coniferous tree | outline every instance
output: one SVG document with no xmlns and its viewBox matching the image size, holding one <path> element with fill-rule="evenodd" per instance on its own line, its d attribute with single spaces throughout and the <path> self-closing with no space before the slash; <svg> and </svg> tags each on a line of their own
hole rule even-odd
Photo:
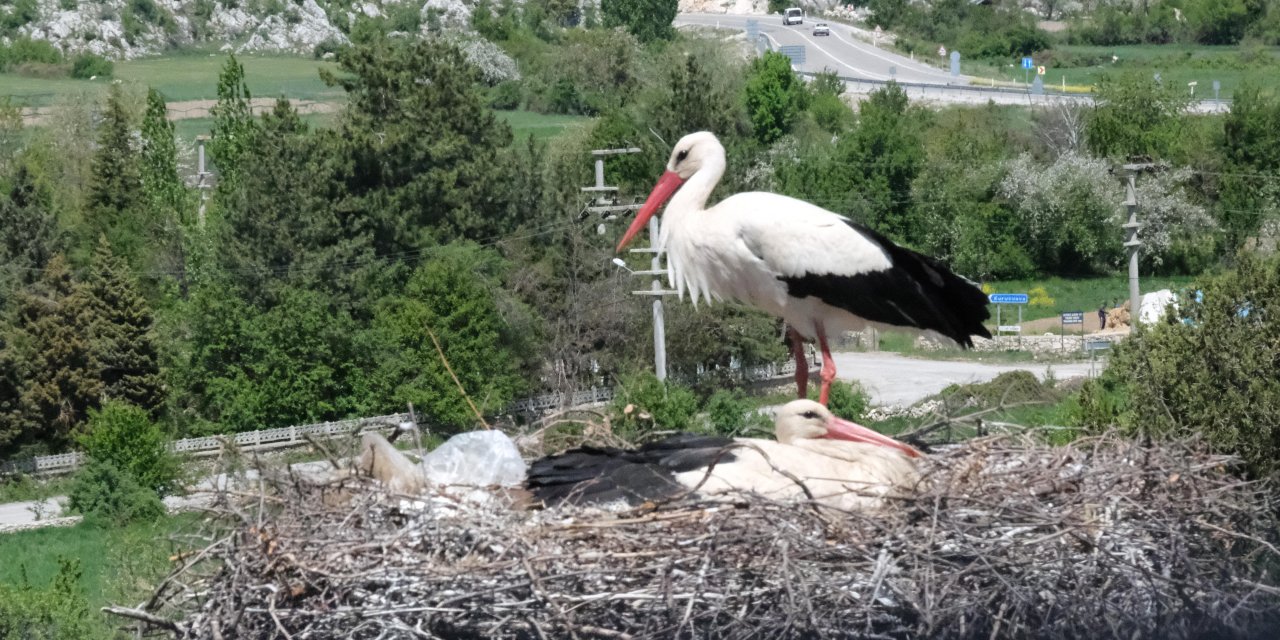
<svg viewBox="0 0 1280 640">
<path fill-rule="evenodd" d="M 174 126 L 167 118 L 167 106 L 163 95 L 154 89 L 149 89 L 141 132 L 141 173 L 143 193 L 157 232 L 150 265 L 160 272 L 173 274 L 179 279 L 184 297 L 187 290 L 187 267 L 186 226 L 193 222 L 187 218 L 193 208 L 187 190 L 178 174 Z"/>
<path fill-rule="evenodd" d="M 83 422 L 89 409 L 98 407 L 103 387 L 92 341 L 93 305 L 86 289 L 74 280 L 64 258 L 57 254 L 49 262 L 40 280 L 23 292 L 19 299 L 11 344 L 25 378 L 22 382 L 16 418 L 22 441 L 44 443 L 55 449 L 67 445 L 73 430 Z"/>
<path fill-rule="evenodd" d="M 87 205 L 89 219 L 88 232 L 94 234 L 85 241 L 91 242 L 99 235 L 106 234 L 121 253 L 134 260 L 150 240 L 147 236 L 148 226 L 144 219 L 145 212 L 139 150 L 134 138 L 133 120 L 125 103 L 125 97 L 119 85 L 113 83 L 109 91 L 94 158 L 91 182 Z"/>
<path fill-rule="evenodd" d="M 344 49 L 338 57 L 345 76 L 321 72 L 326 82 L 344 87 L 349 99 L 343 121 L 332 135 L 331 161 L 341 163 L 341 197 L 351 198 L 377 221 L 377 247 L 380 254 L 410 251 L 464 237 L 478 240 L 509 231 L 520 221 L 512 217 L 505 187 L 510 178 L 504 158 L 512 143 L 511 129 L 489 110 L 479 90 L 479 72 L 455 46 L 438 40 L 405 41 L 379 38 L 363 45 Z"/>
<path fill-rule="evenodd" d="M 0 283 L 0 313 L 4 310 L 20 289 L 32 283 L 53 255 L 62 249 L 60 236 L 47 189 L 40 185 L 25 164 L 19 164 L 6 198 L 0 199 Z"/>
<path fill-rule="evenodd" d="M 162 404 L 164 393 L 157 362 L 157 353 L 154 341 L 152 314 L 124 260 L 114 254 L 108 241 L 102 237 L 94 254 L 92 271 L 87 283 L 87 289 L 93 309 L 92 337 L 103 387 L 104 398 L 127 401 L 155 415 Z"/>
</svg>

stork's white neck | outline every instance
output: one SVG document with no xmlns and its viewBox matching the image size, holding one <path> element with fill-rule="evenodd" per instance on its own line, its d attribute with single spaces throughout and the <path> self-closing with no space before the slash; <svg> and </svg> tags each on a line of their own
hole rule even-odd
<svg viewBox="0 0 1280 640">
<path fill-rule="evenodd" d="M 714 155 L 705 159 L 700 169 L 687 180 L 672 197 L 665 210 L 661 236 L 662 244 L 665 245 L 670 231 L 705 210 L 707 201 L 725 171 L 726 163 L 724 155 Z"/>
</svg>

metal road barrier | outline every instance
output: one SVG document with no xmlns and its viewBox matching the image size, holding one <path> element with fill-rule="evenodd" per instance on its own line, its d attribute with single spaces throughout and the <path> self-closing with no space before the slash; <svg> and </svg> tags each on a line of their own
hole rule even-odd
<svg viewBox="0 0 1280 640">
<path fill-rule="evenodd" d="M 216 456 L 228 444 L 247 451 L 272 449 L 303 445 L 312 439 L 335 439 L 366 431 L 389 431 L 404 423 L 410 423 L 412 419 L 406 412 L 381 416 L 351 419 L 211 436 L 180 439 L 170 443 L 170 451 L 194 457 Z M 601 405 L 613 399 L 615 392 L 611 387 L 594 387 L 575 392 L 545 394 L 519 400 L 511 404 L 504 413 L 528 415 L 552 409 Z M 32 475 L 51 475 L 73 471 L 84 463 L 85 455 L 80 452 L 67 453 L 0 462 L 0 476 L 22 473 Z M 794 374 L 795 362 L 789 361 L 784 364 L 769 364 L 741 369 L 739 375 L 748 380 L 758 380 Z"/>
</svg>

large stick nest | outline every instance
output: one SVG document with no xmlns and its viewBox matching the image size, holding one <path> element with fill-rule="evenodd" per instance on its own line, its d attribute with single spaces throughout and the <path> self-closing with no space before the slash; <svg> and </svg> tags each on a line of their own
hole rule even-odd
<svg viewBox="0 0 1280 640">
<path fill-rule="evenodd" d="M 360 479 L 319 487 L 283 480 L 260 496 L 228 496 L 219 510 L 223 533 L 207 548 L 193 552 L 148 604 L 175 636 L 198 638 L 435 638 L 751 638 L 1079 638 L 1278 637 L 1280 606 L 1277 501 L 1271 484 L 1244 481 L 1232 473 L 1234 460 L 1184 444 L 1144 446 L 1109 435 L 1051 447 L 1024 435 L 979 439 L 932 456 L 918 493 L 874 514 L 841 513 L 805 504 L 777 504 L 744 496 L 734 503 L 684 502 L 624 512 L 579 509 L 513 510 L 500 500 L 479 504 L 440 493 L 412 499 L 384 494 Z"/>
</svg>

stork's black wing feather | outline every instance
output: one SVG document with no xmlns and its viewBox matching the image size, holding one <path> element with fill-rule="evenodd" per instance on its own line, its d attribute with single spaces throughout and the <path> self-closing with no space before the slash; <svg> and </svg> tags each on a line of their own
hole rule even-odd
<svg viewBox="0 0 1280 640">
<path fill-rule="evenodd" d="M 983 322 L 990 317 L 987 297 L 977 285 L 951 271 L 939 261 L 900 246 L 862 225 L 850 221 L 846 223 L 860 234 L 878 244 L 889 258 L 892 265 L 887 269 L 859 274 L 808 273 L 798 276 L 779 277 L 787 285 L 789 294 L 796 297 L 816 297 L 831 305 L 848 311 L 867 320 L 895 326 L 934 330 L 966 347 L 972 347 L 972 336 L 992 337 Z"/>
<path fill-rule="evenodd" d="M 565 502 L 577 504 L 599 504 L 621 500 L 633 505 L 678 495 L 687 490 L 675 480 L 675 474 L 733 461 L 734 455 L 726 449 L 734 442 L 730 438 L 689 434 L 679 434 L 633 449 L 582 447 L 537 460 L 531 464 L 525 486 L 536 498 L 549 505 Z"/>
</svg>

